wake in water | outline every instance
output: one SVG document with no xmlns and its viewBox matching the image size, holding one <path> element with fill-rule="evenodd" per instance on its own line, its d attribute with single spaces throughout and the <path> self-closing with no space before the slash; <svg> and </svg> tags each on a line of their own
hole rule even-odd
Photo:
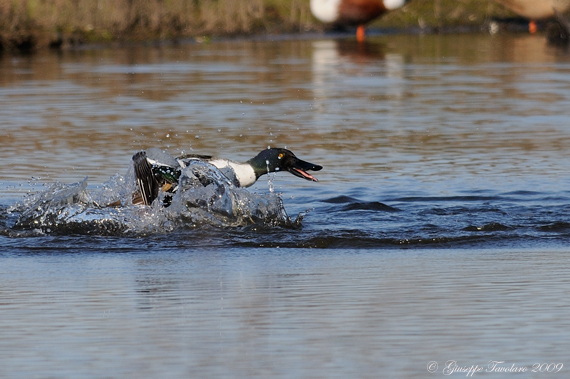
<svg viewBox="0 0 570 379">
<path fill-rule="evenodd" d="M 7 209 L 7 219 L 3 221 L 5 234 L 17 235 L 43 234 L 48 233 L 67 234 L 140 235 L 169 232 L 181 228 L 194 228 L 204 225 L 212 225 L 218 227 L 239 227 L 255 224 L 293 228 L 299 227 L 302 219 L 302 213 L 293 221 L 287 214 L 279 194 L 272 192 L 265 194 L 257 194 L 235 186 L 213 165 L 196 160 L 182 171 L 177 192 L 169 195 L 170 206 L 164 208 L 165 193 L 160 193 L 158 198 L 149 206 L 132 205 L 132 201 L 136 186 L 135 176 L 132 167 L 125 176 L 115 175 L 99 189 L 88 189 L 87 178 L 77 183 L 65 184 L 57 182 L 49 185 L 45 190 L 28 195 L 21 201 Z M 204 183 L 203 177 L 209 178 L 208 182 Z"/>
</svg>

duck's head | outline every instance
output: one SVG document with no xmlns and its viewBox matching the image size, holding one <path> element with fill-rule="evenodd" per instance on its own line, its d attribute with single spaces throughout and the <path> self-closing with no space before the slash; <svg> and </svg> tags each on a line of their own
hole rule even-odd
<svg viewBox="0 0 570 379">
<path fill-rule="evenodd" d="M 262 151 L 255 157 L 249 160 L 248 162 L 253 168 L 258 179 L 262 175 L 270 172 L 283 171 L 287 171 L 298 177 L 313 181 L 319 181 L 307 172 L 308 170 L 317 171 L 322 170 L 322 166 L 313 164 L 302 160 L 298 158 L 289 150 L 282 148 L 269 148 Z"/>
</svg>

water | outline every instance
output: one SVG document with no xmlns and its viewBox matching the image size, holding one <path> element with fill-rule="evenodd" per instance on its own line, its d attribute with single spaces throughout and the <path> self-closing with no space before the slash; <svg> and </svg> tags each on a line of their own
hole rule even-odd
<svg viewBox="0 0 570 379">
<path fill-rule="evenodd" d="M 13 378 L 206 377 L 371 377 L 421 378 L 442 375 L 446 360 L 456 360 L 460 366 L 485 366 L 493 359 L 528 369 L 524 376 L 539 378 L 549 374 L 532 371 L 532 364 L 561 363 L 570 367 L 566 357 L 570 314 L 567 245 L 570 234 L 567 163 L 570 157 L 570 58 L 566 50 L 549 46 L 541 35 L 448 35 L 440 36 L 379 36 L 360 46 L 349 40 L 237 41 L 198 45 L 101 49 L 0 57 L 0 258 L 1 264 L 0 289 L 0 376 Z M 253 199 L 250 211 L 261 210 L 256 220 L 211 217 L 204 213 L 190 217 L 182 208 L 97 208 L 90 200 L 128 194 L 130 157 L 138 150 L 155 146 L 175 154 L 194 152 L 245 161 L 267 146 L 287 147 L 303 159 L 324 166 L 315 184 L 282 172 L 261 178 L 255 186 L 238 195 Z M 52 200 L 47 208 L 60 217 L 57 222 L 15 225 L 41 194 Z M 439 362 L 437 374 L 427 372 L 429 361 Z M 511 377 L 497 372 L 476 375 Z"/>
</svg>

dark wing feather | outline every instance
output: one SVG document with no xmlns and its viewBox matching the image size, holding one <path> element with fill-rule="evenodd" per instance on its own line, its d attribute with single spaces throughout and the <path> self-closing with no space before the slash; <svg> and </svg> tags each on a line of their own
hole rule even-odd
<svg viewBox="0 0 570 379">
<path fill-rule="evenodd" d="M 212 156 L 207 155 L 191 154 L 185 154 L 178 157 L 176 158 L 179 159 L 195 159 L 208 160 L 212 159 Z"/>
<path fill-rule="evenodd" d="M 159 189 L 159 184 L 153 175 L 152 166 L 147 160 L 145 151 L 142 151 L 137 153 L 132 157 L 137 183 L 141 193 L 144 204 L 149 205 L 158 197 Z"/>
</svg>

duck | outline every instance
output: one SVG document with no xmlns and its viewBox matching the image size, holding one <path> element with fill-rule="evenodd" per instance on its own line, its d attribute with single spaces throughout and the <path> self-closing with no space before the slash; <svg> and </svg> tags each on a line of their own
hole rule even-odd
<svg viewBox="0 0 570 379">
<path fill-rule="evenodd" d="M 566 11 L 570 8 L 570 0 L 494 0 L 515 13 L 530 20 L 529 27 L 529 31 L 531 34 L 537 31 L 536 21 L 555 17 Z"/>
<path fill-rule="evenodd" d="M 409 0 L 310 0 L 310 8 L 312 13 L 316 18 L 325 23 L 347 26 L 357 26 L 357 32 L 356 34 L 358 42 L 363 42 L 365 38 L 365 25 L 375 19 L 390 11 L 403 7 Z"/>
<path fill-rule="evenodd" d="M 176 192 L 178 188 L 178 182 L 183 170 L 193 162 L 202 162 L 214 166 L 236 187 L 248 187 L 254 184 L 262 175 L 273 172 L 286 171 L 297 177 L 315 182 L 319 180 L 306 171 L 320 171 L 323 167 L 297 158 L 293 152 L 284 148 L 268 148 L 263 150 L 254 157 L 242 163 L 230 159 L 218 158 L 209 155 L 189 154 L 174 157 L 165 151 L 158 148 L 150 148 L 133 154 L 132 160 L 139 193 L 133 195 L 133 205 L 150 205 L 158 196 L 160 191 L 172 193 Z M 201 182 L 205 186 L 209 183 L 208 178 L 202 178 Z M 170 203 L 165 202 L 165 207 Z"/>
</svg>

